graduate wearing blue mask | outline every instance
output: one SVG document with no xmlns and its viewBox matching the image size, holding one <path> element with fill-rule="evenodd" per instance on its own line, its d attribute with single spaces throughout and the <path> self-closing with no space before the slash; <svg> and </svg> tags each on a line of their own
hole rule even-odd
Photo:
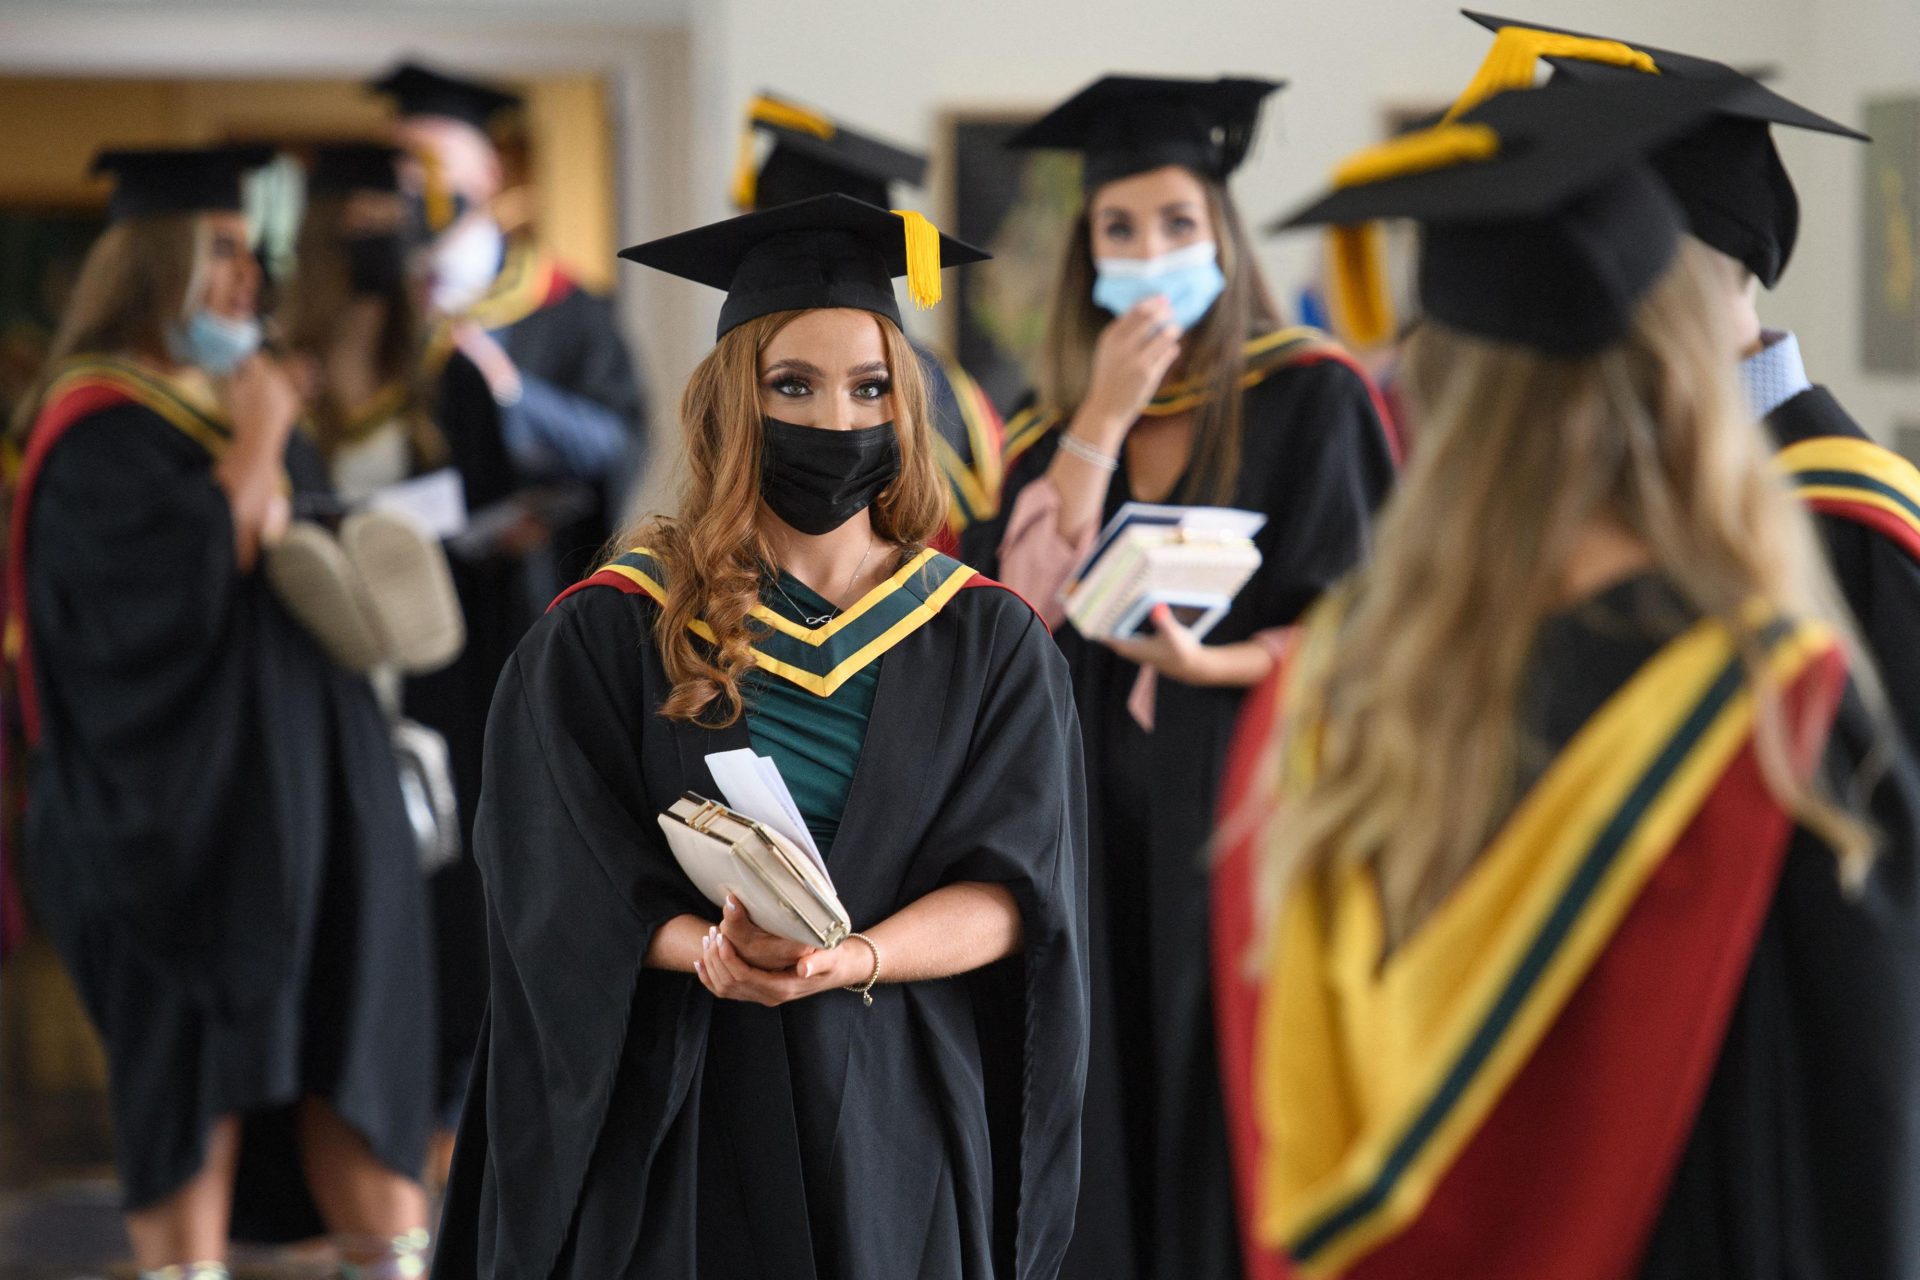
<svg viewBox="0 0 1920 1280">
<path fill-rule="evenodd" d="M 1170 1275 L 1216 1280 L 1236 1275 L 1231 1179 L 1209 1013 L 1207 849 L 1226 747 L 1247 690 L 1272 670 L 1274 636 L 1359 560 L 1394 468 L 1386 427 L 1372 383 L 1333 342 L 1313 329 L 1282 327 L 1225 184 L 1246 157 L 1262 102 L 1279 86 L 1263 79 L 1201 81 L 1108 77 L 1082 91 L 1017 137 L 1012 146 L 1079 150 L 1087 202 L 1071 233 L 1033 401 L 1008 422 L 1003 514 L 964 544 L 969 559 L 1058 618 L 1060 588 L 1099 527 L 1127 500 L 1233 505 L 1264 513 L 1263 565 L 1204 643 L 1169 616 L 1142 639 L 1103 644 L 1056 626 L 1071 668 L 1089 765 L 1092 1040 L 1076 1233 L 1061 1275 L 1115 1280 Z"/>
</svg>

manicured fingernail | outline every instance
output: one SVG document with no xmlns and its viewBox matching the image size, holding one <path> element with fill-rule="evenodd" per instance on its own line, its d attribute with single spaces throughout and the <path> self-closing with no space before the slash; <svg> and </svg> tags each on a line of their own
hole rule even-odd
<svg viewBox="0 0 1920 1280">
<path fill-rule="evenodd" d="M 701 944 L 704 951 L 710 947 L 712 943 L 712 939 L 711 934 L 707 936 L 703 937 Z"/>
<path fill-rule="evenodd" d="M 704 977 L 704 967 L 701 961 L 696 961 L 694 967 L 696 974 Z"/>
<path fill-rule="evenodd" d="M 811 973 L 811 966 L 808 964 L 802 964 L 799 969 L 800 976 L 805 977 L 810 977 Z"/>
<path fill-rule="evenodd" d="M 725 901 L 723 908 L 725 913 L 730 914 L 736 910 L 735 900 L 730 895 Z"/>
</svg>

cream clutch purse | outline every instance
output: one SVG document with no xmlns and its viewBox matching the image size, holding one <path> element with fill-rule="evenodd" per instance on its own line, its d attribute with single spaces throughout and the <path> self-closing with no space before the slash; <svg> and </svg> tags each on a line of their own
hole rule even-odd
<svg viewBox="0 0 1920 1280">
<path fill-rule="evenodd" d="M 731 893 L 760 929 L 801 944 L 830 950 L 850 934 L 850 921 L 831 883 L 809 855 L 776 832 L 726 806 L 688 792 L 658 818 L 678 865 L 710 902 L 719 907 Z"/>
</svg>

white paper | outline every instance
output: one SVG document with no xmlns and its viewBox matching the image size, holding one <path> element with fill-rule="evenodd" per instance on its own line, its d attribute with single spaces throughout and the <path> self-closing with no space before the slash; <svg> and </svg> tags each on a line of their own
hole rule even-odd
<svg viewBox="0 0 1920 1280">
<path fill-rule="evenodd" d="M 805 851 L 824 876 L 827 868 L 775 762 L 747 748 L 706 755 L 706 763 L 729 808 L 774 830 Z"/>
<path fill-rule="evenodd" d="M 383 487 L 368 495 L 364 504 L 371 509 L 398 513 L 416 521 L 433 537 L 443 540 L 455 537 L 467 528 L 468 513 L 461 476 L 454 468 L 447 467 L 404 481 Z"/>
</svg>

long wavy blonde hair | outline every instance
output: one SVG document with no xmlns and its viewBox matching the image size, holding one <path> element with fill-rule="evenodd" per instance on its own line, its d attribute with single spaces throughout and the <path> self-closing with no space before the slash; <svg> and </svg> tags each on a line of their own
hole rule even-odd
<svg viewBox="0 0 1920 1280">
<path fill-rule="evenodd" d="M 660 561 L 667 576 L 667 601 L 656 622 L 655 637 L 673 691 L 660 709 L 664 717 L 720 727 L 736 722 L 744 709 L 740 679 L 754 663 L 750 645 L 760 629 L 751 616 L 764 574 L 779 567 L 772 548 L 760 531 L 763 418 L 759 395 L 761 355 L 775 334 L 804 312 L 786 311 L 751 320 L 726 333 L 694 371 L 683 394 L 680 413 L 686 462 L 677 515 L 647 518 L 621 539 L 623 545 L 645 544 Z M 891 382 L 890 401 L 900 449 L 900 473 L 869 508 L 874 534 L 903 556 L 917 553 L 945 521 L 948 496 L 934 461 L 926 389 L 918 359 L 897 326 L 878 314 Z M 688 625 L 698 618 L 714 632 L 714 643 L 695 639 Z"/>
<path fill-rule="evenodd" d="M 41 378 L 19 405 L 10 428 L 17 440 L 25 440 L 37 416 L 47 383 L 64 361 L 81 354 L 133 355 L 157 361 L 166 359 L 168 328 L 180 320 L 193 288 L 206 236 L 201 214 L 186 212 L 128 218 L 111 223 L 89 249 L 53 337 Z"/>
<path fill-rule="evenodd" d="M 1307 646 L 1290 680 L 1318 706 L 1315 779 L 1278 797 L 1285 816 L 1271 825 L 1262 896 L 1269 908 L 1295 876 L 1333 862 L 1371 865 L 1380 886 L 1390 937 L 1404 938 L 1469 870 L 1515 798 L 1521 755 L 1519 700 L 1524 673 L 1544 619 L 1566 605 L 1567 571 L 1583 532 L 1609 526 L 1638 543 L 1693 609 L 1724 624 L 1736 638 L 1756 696 L 1758 756 L 1770 789 L 1797 818 L 1828 840 L 1847 867 L 1859 868 L 1871 852 L 1869 830 L 1794 770 L 1781 688 L 1763 674 L 1761 641 L 1742 605 L 1761 597 L 1786 614 L 1850 631 L 1807 515 L 1778 476 L 1767 439 L 1745 411 L 1731 376 L 1730 345 L 1697 258 L 1686 252 L 1642 302 L 1629 335 L 1593 357 L 1558 358 L 1428 324 L 1410 341 L 1405 379 L 1422 428 L 1398 491 L 1380 524 L 1373 561 L 1344 592 L 1337 642 Z"/>
<path fill-rule="evenodd" d="M 1243 416 L 1240 384 L 1246 372 L 1245 343 L 1279 326 L 1279 314 L 1231 195 L 1221 182 L 1198 175 L 1204 191 L 1226 288 L 1184 341 L 1184 353 L 1176 368 L 1184 379 L 1202 383 L 1210 394 L 1196 410 L 1193 456 L 1182 500 L 1221 503 L 1232 501 L 1241 464 Z M 1097 191 L 1089 195 L 1073 225 L 1050 306 L 1048 326 L 1038 368 L 1038 398 L 1045 409 L 1069 417 L 1088 395 L 1095 342 L 1113 317 L 1091 300 L 1095 277 L 1091 225 Z"/>
</svg>

